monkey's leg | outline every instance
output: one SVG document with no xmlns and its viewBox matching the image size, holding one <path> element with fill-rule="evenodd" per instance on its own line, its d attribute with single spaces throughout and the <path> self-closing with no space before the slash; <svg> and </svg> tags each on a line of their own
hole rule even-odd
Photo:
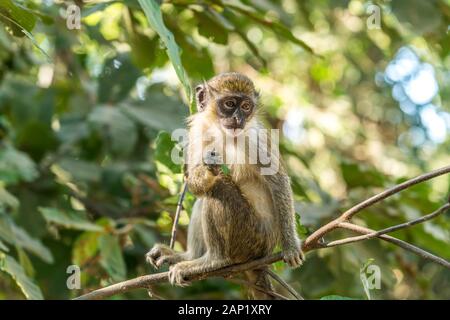
<svg viewBox="0 0 450 320">
<path fill-rule="evenodd" d="M 215 259 L 211 257 L 207 254 L 206 254 L 201 257 L 190 261 L 184 261 L 176 264 L 171 267 L 169 271 L 169 280 L 171 284 L 176 285 L 183 286 L 187 285 L 189 276 L 196 274 L 208 272 L 219 269 L 232 264 L 230 260 L 226 259 Z"/>
<path fill-rule="evenodd" d="M 188 229 L 187 244 L 187 260 L 191 260 L 199 258 L 206 253 L 206 248 L 202 226 L 202 211 L 204 199 L 197 199 L 193 206 L 190 220 Z"/>
<path fill-rule="evenodd" d="M 172 265 L 182 261 L 195 259 L 200 257 L 206 252 L 203 236 L 201 221 L 202 199 L 198 199 L 194 204 L 188 230 L 188 235 L 187 252 L 176 252 L 169 247 L 163 244 L 157 244 L 147 253 L 146 258 L 148 262 L 157 269 L 164 264 Z"/>
<path fill-rule="evenodd" d="M 270 278 L 266 271 L 268 268 L 266 265 L 266 267 L 259 269 L 249 271 L 245 272 L 245 274 L 250 282 L 268 291 L 275 291 L 270 281 Z M 249 298 L 255 300 L 267 300 L 274 299 L 274 297 L 258 290 L 251 288 L 249 291 Z"/>
</svg>

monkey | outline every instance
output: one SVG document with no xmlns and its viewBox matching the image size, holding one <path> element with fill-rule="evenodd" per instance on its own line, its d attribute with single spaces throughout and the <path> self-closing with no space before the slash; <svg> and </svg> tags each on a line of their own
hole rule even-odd
<svg viewBox="0 0 450 320">
<path fill-rule="evenodd" d="M 281 246 L 283 260 L 290 266 L 295 268 L 301 265 L 304 260 L 300 241 L 297 235 L 292 187 L 285 168 L 278 155 L 259 144 L 250 136 L 245 145 L 237 146 L 236 141 L 239 136 L 252 130 L 258 130 L 264 127 L 260 119 L 260 110 L 259 95 L 252 81 L 245 75 L 234 72 L 220 74 L 196 87 L 195 94 L 198 111 L 187 120 L 189 129 L 186 164 L 186 178 L 189 191 L 197 197 L 192 210 L 188 231 L 187 248 L 186 252 L 177 252 L 162 244 L 156 244 L 146 255 L 147 261 L 157 269 L 164 264 L 169 264 L 169 281 L 173 284 L 182 286 L 187 284 L 186 280 L 190 275 L 201 272 L 207 272 L 228 266 L 264 257 L 272 253 L 277 246 Z M 233 156 L 246 158 L 250 145 L 268 153 L 278 165 L 278 170 L 272 174 L 262 175 L 260 170 L 262 165 L 259 160 L 254 163 L 233 161 L 230 165 L 228 175 L 224 172 L 220 164 L 224 157 Z M 256 285 L 272 290 L 271 284 L 265 268 L 246 272 L 247 277 Z M 251 293 L 253 298 L 271 298 L 254 289 Z"/>
</svg>

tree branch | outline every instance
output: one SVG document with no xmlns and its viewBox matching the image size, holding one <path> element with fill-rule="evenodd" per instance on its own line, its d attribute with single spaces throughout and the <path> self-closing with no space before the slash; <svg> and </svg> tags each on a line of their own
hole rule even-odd
<svg viewBox="0 0 450 320">
<path fill-rule="evenodd" d="M 276 281 L 282 285 L 286 290 L 298 300 L 304 300 L 304 299 L 300 294 L 296 292 L 297 291 L 290 286 L 290 285 L 274 272 L 272 270 L 268 269 L 266 272 Z"/>
<path fill-rule="evenodd" d="M 186 178 L 183 184 L 182 189 L 182 190 L 177 203 L 176 211 L 173 224 L 172 227 L 170 243 L 169 247 L 173 250 L 176 239 L 177 230 L 179 218 L 182 209 L 183 203 L 184 198 L 187 190 L 187 183 Z"/>
<path fill-rule="evenodd" d="M 390 227 L 364 235 L 351 237 L 343 239 L 332 241 L 322 245 L 323 248 L 327 248 L 339 245 L 342 245 L 370 239 L 377 237 L 381 235 L 389 233 L 415 225 L 432 219 L 442 214 L 450 209 L 450 203 L 446 203 L 446 204 L 442 206 L 438 209 L 432 213 L 416 219 L 414 220 Z M 342 227 L 342 224 L 339 224 L 339 227 Z"/>
<path fill-rule="evenodd" d="M 324 245 L 319 242 L 325 235 L 338 228 L 342 228 L 356 232 L 364 235 L 353 241 L 348 241 L 357 237 L 333 241 L 343 241 L 332 246 L 369 239 L 376 237 L 394 244 L 418 255 L 423 258 L 430 260 L 450 269 L 450 263 L 444 259 L 399 239 L 386 235 L 386 233 L 409 227 L 436 217 L 450 208 L 450 203 L 446 204 L 433 213 L 412 221 L 378 231 L 373 230 L 350 223 L 349 220 L 357 213 L 405 189 L 417 184 L 448 173 L 450 172 L 450 166 L 447 166 L 406 181 L 382 192 L 364 201 L 349 209 L 340 216 L 320 228 L 312 234 L 303 242 L 302 248 L 305 253 L 316 249 L 327 248 L 332 242 Z M 168 282 L 168 272 L 156 273 L 158 274 L 147 275 L 128 280 L 103 288 L 96 290 L 76 298 L 80 300 L 91 299 L 100 299 L 127 292 L 136 289 L 145 289 L 149 290 L 153 284 Z M 244 271 L 251 270 L 282 260 L 282 253 L 277 253 L 270 256 L 240 264 L 229 266 L 206 273 L 197 274 L 190 276 L 187 280 L 192 282 L 212 277 L 229 277 L 233 275 Z"/>
<path fill-rule="evenodd" d="M 403 190 L 423 182 L 445 174 L 450 173 L 450 165 L 445 167 L 441 168 L 419 176 L 404 182 L 386 190 L 378 194 L 373 196 L 366 200 L 356 205 L 349 209 L 336 219 L 325 225 L 317 230 L 306 239 L 306 242 L 310 245 L 316 245 L 323 236 L 333 230 L 337 228 L 339 223 L 350 220 L 354 215 L 362 210 L 375 204 Z"/>
<path fill-rule="evenodd" d="M 410 244 L 409 243 L 391 236 L 385 235 L 384 234 L 377 237 L 381 239 L 394 244 L 406 250 L 414 253 L 418 255 L 423 258 L 430 260 L 443 266 L 450 269 L 450 262 L 449 262 L 442 258 L 432 254 L 422 249 Z M 375 232 L 374 230 L 359 226 L 351 223 L 344 222 L 340 224 L 340 227 L 360 233 L 365 234 L 370 234 Z"/>
</svg>

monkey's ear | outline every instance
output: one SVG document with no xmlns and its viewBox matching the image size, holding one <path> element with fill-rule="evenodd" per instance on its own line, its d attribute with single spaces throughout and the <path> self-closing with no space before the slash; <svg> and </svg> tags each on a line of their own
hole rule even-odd
<svg viewBox="0 0 450 320">
<path fill-rule="evenodd" d="M 207 92 L 206 85 L 204 84 L 200 84 L 195 87 L 195 90 L 196 104 L 199 112 L 203 111 L 206 107 L 207 103 Z"/>
<path fill-rule="evenodd" d="M 195 87 L 196 102 L 197 106 L 199 112 L 204 111 L 210 99 L 211 100 L 212 100 L 216 98 L 217 90 L 204 80 L 203 83 Z"/>
</svg>

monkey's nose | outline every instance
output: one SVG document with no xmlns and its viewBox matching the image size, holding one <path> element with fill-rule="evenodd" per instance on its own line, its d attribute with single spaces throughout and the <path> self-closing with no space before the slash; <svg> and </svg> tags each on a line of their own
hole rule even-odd
<svg viewBox="0 0 450 320">
<path fill-rule="evenodd" d="M 243 119 L 238 117 L 233 117 L 233 127 L 237 128 L 241 128 L 243 127 L 243 123 L 244 123 Z"/>
</svg>

